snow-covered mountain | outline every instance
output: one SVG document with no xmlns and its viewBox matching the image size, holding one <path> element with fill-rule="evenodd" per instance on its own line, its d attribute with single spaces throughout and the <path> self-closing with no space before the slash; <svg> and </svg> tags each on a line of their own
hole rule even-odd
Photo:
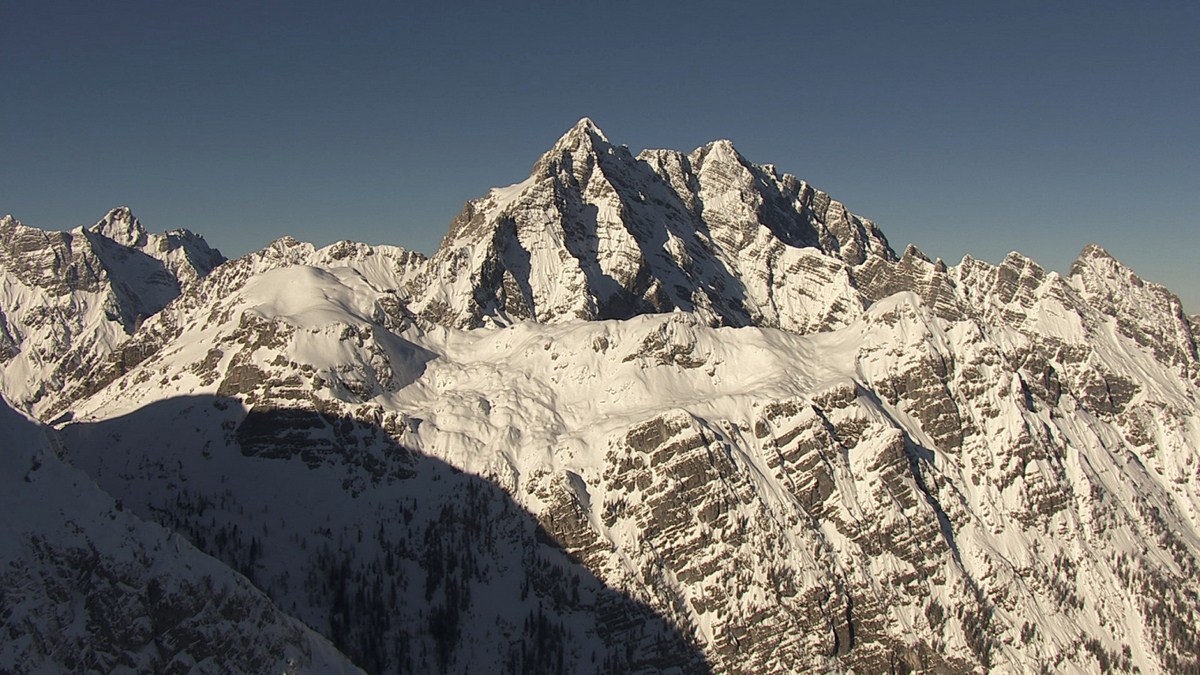
<svg viewBox="0 0 1200 675">
<path fill-rule="evenodd" d="M 157 312 L 180 294 L 182 288 L 198 280 L 226 259 L 199 236 L 183 229 L 160 234 L 149 234 L 127 207 L 118 207 L 92 226 L 64 232 L 44 231 L 21 224 L 10 215 L 0 219 L 0 380 L 4 394 L 20 407 L 40 415 L 57 404 L 66 405 L 58 393 L 63 386 L 77 380 L 78 372 L 95 365 L 136 330 L 143 320 Z"/>
<path fill-rule="evenodd" d="M 74 369 L 42 416 L 56 418 L 66 457 L 132 513 L 167 527 L 240 572 L 284 611 L 321 633 L 366 671 L 649 672 L 942 671 L 1183 672 L 1200 669 L 1200 366 L 1197 325 L 1168 290 L 1143 280 L 1096 245 L 1088 245 L 1065 277 L 1015 253 L 996 265 L 969 258 L 951 267 L 910 246 L 898 257 L 875 226 L 799 180 L 747 161 L 723 140 L 691 152 L 645 151 L 635 158 L 584 119 L 537 161 L 529 179 L 469 203 L 431 259 L 401 249 L 343 243 L 320 249 L 288 239 L 218 267 L 140 325 L 106 357 Z"/>
<path fill-rule="evenodd" d="M 577 320 L 623 319 L 642 314 L 678 310 L 692 313 L 715 325 L 780 327 L 805 332 L 844 324 L 846 316 L 862 308 L 849 286 L 848 268 L 870 257 L 895 258 L 881 232 L 869 221 L 850 214 L 842 204 L 794 177 L 746 161 L 728 141 L 717 141 L 688 154 L 668 150 L 646 151 L 635 157 L 624 146 L 615 146 L 585 117 L 540 158 L 527 179 L 468 203 L 451 225 L 421 284 L 410 288 L 414 309 L 431 322 L 465 328 L 527 320 L 549 323 Z"/>
</svg>

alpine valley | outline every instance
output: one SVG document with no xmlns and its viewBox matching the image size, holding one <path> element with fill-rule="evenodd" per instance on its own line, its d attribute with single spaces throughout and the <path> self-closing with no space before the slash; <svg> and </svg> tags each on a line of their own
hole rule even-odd
<svg viewBox="0 0 1200 675">
<path fill-rule="evenodd" d="M 1086 246 L 1066 277 L 1014 252 L 997 265 L 969 258 L 950 266 L 910 246 L 898 256 L 877 226 L 800 179 L 745 159 L 725 140 L 692 151 L 629 152 L 584 118 L 537 161 L 529 178 L 467 203 L 432 258 L 396 247 L 342 242 L 321 249 L 289 238 L 229 262 L 192 232 L 148 233 L 125 207 L 72 232 L 44 232 L 7 217 L 0 222 L 0 508 L 0 672 L 743 673 L 782 672 L 1200 672 L 1200 324 L 1167 289 L 1143 280 L 1095 244 Z"/>
</svg>

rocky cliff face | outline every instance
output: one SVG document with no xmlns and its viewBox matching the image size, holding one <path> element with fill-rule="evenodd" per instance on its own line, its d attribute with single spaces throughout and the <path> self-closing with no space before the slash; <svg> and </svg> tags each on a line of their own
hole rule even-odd
<svg viewBox="0 0 1200 675">
<path fill-rule="evenodd" d="M 50 232 L 28 227 L 9 216 L 0 219 L 0 358 L 4 393 L 19 406 L 37 413 L 65 404 L 59 389 L 78 380 L 79 370 L 93 366 L 137 330 L 143 320 L 161 310 L 187 285 L 195 282 L 225 260 L 200 237 L 185 230 L 150 235 L 126 207 L 114 209 L 93 226 L 65 232 Z"/>
<path fill-rule="evenodd" d="M 360 666 L 375 672 L 502 670 L 741 672 L 850 671 L 1183 672 L 1200 668 L 1200 585 L 1200 385 L 1195 324 L 1168 290 L 1142 280 L 1098 247 L 1089 244 L 1066 277 L 1014 252 L 998 265 L 968 258 L 950 267 L 910 246 L 897 258 L 875 226 L 798 180 L 744 160 L 724 141 L 684 154 L 651 150 L 634 157 L 584 120 L 538 161 L 530 179 L 467 204 L 434 257 L 345 243 L 319 250 L 287 239 L 217 269 L 152 317 L 63 397 L 74 420 L 61 429 L 68 455 L 105 490 L 239 570 L 278 605 L 328 637 Z"/>
<path fill-rule="evenodd" d="M 640 314 L 677 310 L 694 313 L 715 325 L 768 325 L 803 331 L 841 325 L 858 300 L 849 288 L 848 267 L 872 257 L 895 258 L 882 234 L 871 222 L 850 214 L 842 204 L 792 176 L 746 161 L 728 141 L 717 141 L 687 155 L 672 151 L 647 151 L 635 158 L 624 146 L 613 146 L 590 120 L 583 119 L 539 159 L 528 179 L 468 203 L 432 259 L 425 282 L 409 289 L 418 312 L 429 321 L 464 328 L 532 319 L 543 322 L 627 318 Z"/>
</svg>

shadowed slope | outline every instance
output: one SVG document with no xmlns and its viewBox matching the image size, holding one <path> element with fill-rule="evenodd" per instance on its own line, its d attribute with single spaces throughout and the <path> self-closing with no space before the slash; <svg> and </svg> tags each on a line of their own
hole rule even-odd
<svg viewBox="0 0 1200 675">
<path fill-rule="evenodd" d="M 604 586 L 591 572 L 565 554 L 554 539 L 498 486 L 397 444 L 386 426 L 300 408 L 255 408 L 247 415 L 237 400 L 208 396 L 162 400 L 124 416 L 96 423 L 68 425 L 62 433 L 73 459 L 134 511 L 187 535 L 196 545 L 242 572 L 281 606 L 321 632 L 368 672 L 708 672 L 703 658 L 686 637 L 644 605 Z"/>
<path fill-rule="evenodd" d="M 358 671 L 324 639 L 284 612 L 240 575 L 159 526 L 141 520 L 98 488 L 84 473 L 63 462 L 55 433 L 18 414 L 0 399 L 0 575 L 0 672 L 108 672 L 205 673 L 252 672 L 333 673 Z"/>
</svg>

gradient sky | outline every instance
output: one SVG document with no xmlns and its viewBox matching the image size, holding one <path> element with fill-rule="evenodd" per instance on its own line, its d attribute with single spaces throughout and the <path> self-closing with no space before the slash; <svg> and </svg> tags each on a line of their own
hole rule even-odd
<svg viewBox="0 0 1200 675">
<path fill-rule="evenodd" d="M 187 226 L 233 257 L 287 234 L 319 244 L 345 238 L 432 251 L 464 201 L 526 177 L 535 159 L 581 116 L 590 116 L 616 144 L 689 150 L 716 138 L 730 138 L 746 157 L 804 178 L 879 224 L 898 251 L 909 241 L 953 264 L 966 253 L 995 262 L 1017 249 L 1052 269 L 1065 271 L 1084 244 L 1096 241 L 1145 277 L 1174 289 L 1191 313 L 1200 308 L 1200 3 L 758 2 L 453 3 L 177 2 L 72 2 L 0 0 L 0 210 L 36 227 L 63 229 L 96 221 L 112 206 L 126 204 L 154 231 Z"/>
</svg>

